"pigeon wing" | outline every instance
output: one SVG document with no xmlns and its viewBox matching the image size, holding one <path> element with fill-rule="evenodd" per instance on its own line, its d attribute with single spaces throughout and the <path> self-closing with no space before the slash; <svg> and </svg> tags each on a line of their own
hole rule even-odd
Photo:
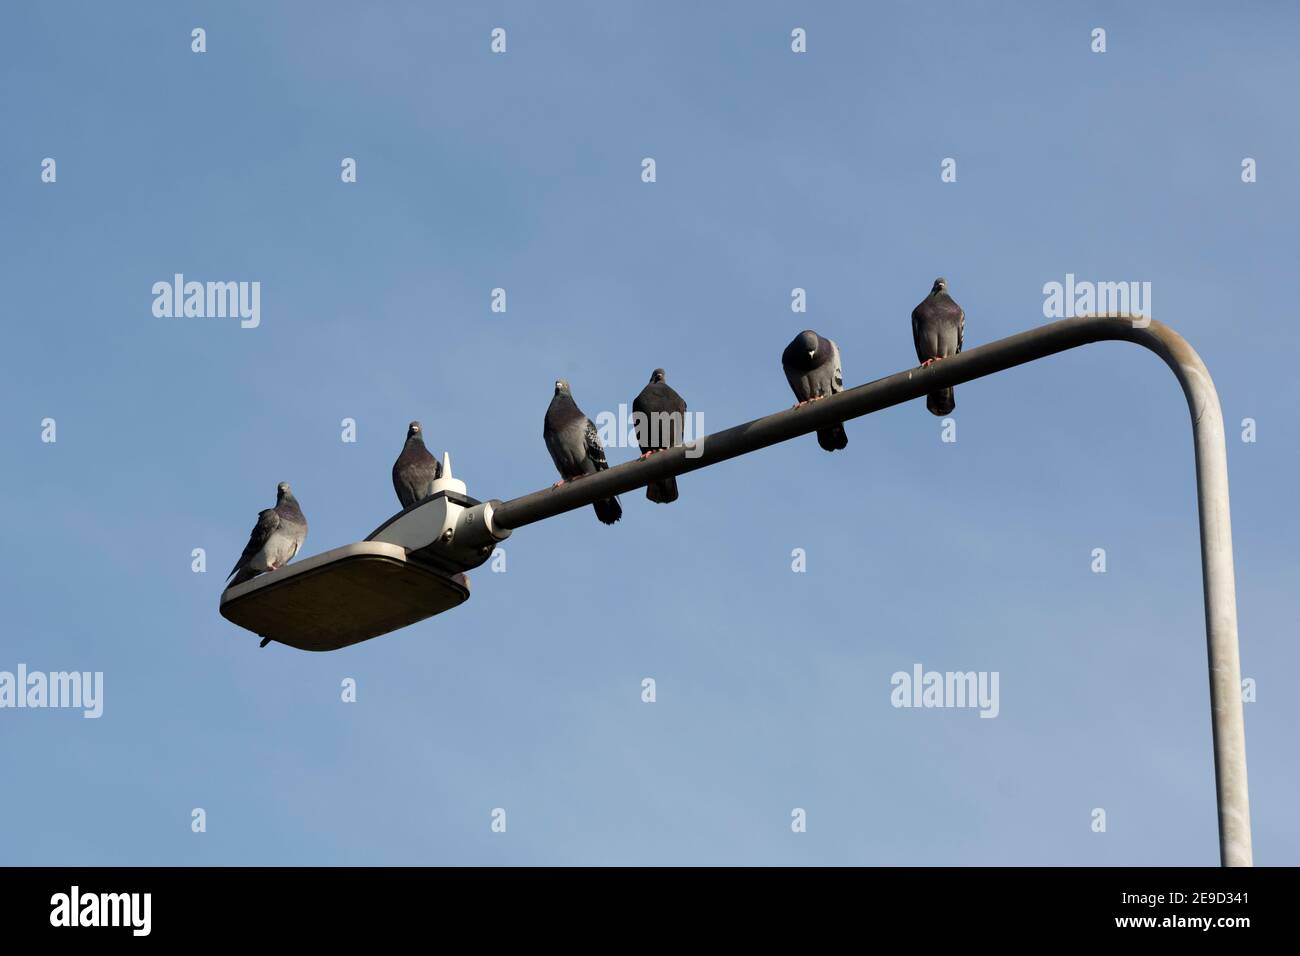
<svg viewBox="0 0 1300 956">
<path fill-rule="evenodd" d="M 916 353 L 919 361 L 924 361 L 931 356 L 926 354 L 927 350 L 923 343 L 923 334 L 922 330 L 924 321 L 922 313 L 924 302 L 915 308 L 912 313 L 912 328 Z"/>
<path fill-rule="evenodd" d="M 597 429 L 590 419 L 586 419 L 584 427 L 584 442 L 588 460 L 593 464 L 595 471 L 602 471 L 608 469 L 608 464 L 604 448 L 601 443 Z"/>
<path fill-rule="evenodd" d="M 258 521 L 251 533 L 249 540 L 239 559 L 228 576 L 227 580 L 247 564 L 252 557 L 262 550 L 272 535 L 281 526 L 281 518 L 276 509 L 272 508 L 259 513 Z"/>
</svg>

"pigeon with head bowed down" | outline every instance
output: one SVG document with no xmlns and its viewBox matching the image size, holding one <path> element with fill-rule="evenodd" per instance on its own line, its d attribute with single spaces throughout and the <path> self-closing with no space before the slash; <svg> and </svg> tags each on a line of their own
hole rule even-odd
<svg viewBox="0 0 1300 956">
<path fill-rule="evenodd" d="M 638 443 L 644 458 L 658 451 L 682 444 L 687 405 L 678 393 L 666 383 L 666 375 L 663 369 L 655 369 L 648 383 L 633 402 L 632 407 Z M 647 500 L 658 503 L 669 503 L 678 499 L 677 483 L 673 476 L 648 483 L 646 491 Z"/>
<path fill-rule="evenodd" d="M 393 484 L 402 507 L 408 508 L 430 496 L 433 482 L 441 477 L 441 467 L 437 459 L 429 452 L 424 443 L 422 427 L 420 421 L 412 421 L 409 425 L 405 444 L 392 469 Z"/>
<path fill-rule="evenodd" d="M 917 357 L 924 367 L 961 352 L 964 338 L 964 311 L 949 295 L 947 281 L 941 277 L 934 281 L 930 294 L 912 311 L 912 326 Z M 953 388 L 945 388 L 927 394 L 927 409 L 936 416 L 946 416 L 956 408 Z"/>
<path fill-rule="evenodd" d="M 574 403 L 567 380 L 558 380 L 555 384 L 555 392 L 545 415 L 543 433 L 546 446 L 561 477 L 557 485 L 606 470 L 608 465 L 604 449 L 594 424 Z M 623 514 L 617 497 L 595 501 L 593 506 L 599 520 L 607 525 L 617 522 Z"/>
<path fill-rule="evenodd" d="M 244 550 L 228 577 L 230 588 L 245 582 L 261 573 L 278 570 L 294 558 L 304 542 L 307 532 L 307 522 L 287 482 L 281 482 L 277 488 L 277 501 L 275 507 L 260 512 L 257 523 Z"/>
<path fill-rule="evenodd" d="M 799 406 L 843 391 L 843 380 L 839 348 L 833 341 L 822 337 L 812 330 L 804 330 L 785 349 L 782 355 L 782 366 Z M 847 447 L 847 436 L 842 423 L 816 431 L 819 445 L 827 451 L 841 450 Z"/>
</svg>

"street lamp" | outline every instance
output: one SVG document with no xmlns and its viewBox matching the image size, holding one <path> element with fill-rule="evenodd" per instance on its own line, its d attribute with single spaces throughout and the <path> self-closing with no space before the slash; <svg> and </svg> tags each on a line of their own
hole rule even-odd
<svg viewBox="0 0 1300 956">
<path fill-rule="evenodd" d="M 578 480 L 506 501 L 479 502 L 467 496 L 464 484 L 451 477 L 449 459 L 433 497 L 396 515 L 364 541 L 309 558 L 226 590 L 220 612 L 228 619 L 269 639 L 311 650 L 330 650 L 383 634 L 457 606 L 469 597 L 469 584 L 464 572 L 481 565 L 513 530 L 668 477 L 674 477 L 985 376 L 1093 342 L 1126 341 L 1146 347 L 1164 359 L 1182 386 L 1191 413 L 1197 484 L 1221 863 L 1226 866 L 1251 866 L 1252 856 L 1225 437 L 1220 402 L 1207 368 L 1188 343 L 1164 324 L 1133 315 L 1065 319 L 973 348 L 926 367 L 903 371 L 812 403 L 785 410 Z"/>
</svg>

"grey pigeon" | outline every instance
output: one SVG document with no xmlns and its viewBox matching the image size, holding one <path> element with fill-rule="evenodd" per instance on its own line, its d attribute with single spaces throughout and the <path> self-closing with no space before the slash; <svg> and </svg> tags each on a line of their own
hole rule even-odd
<svg viewBox="0 0 1300 956">
<path fill-rule="evenodd" d="M 912 311 L 912 325 L 917 358 L 926 368 L 934 362 L 960 353 L 963 345 L 964 331 L 964 312 L 948 293 L 947 281 L 943 277 L 935 279 L 930 294 Z M 947 415 L 955 409 L 955 397 L 953 388 L 945 388 L 928 394 L 926 404 L 929 411 L 937 416 Z"/>
<path fill-rule="evenodd" d="M 632 407 L 639 445 L 643 459 L 656 451 L 682 444 L 687 404 L 667 382 L 664 369 L 655 369 L 648 383 L 633 402 Z M 650 482 L 645 490 L 648 500 L 658 503 L 669 503 L 678 499 L 678 488 L 674 476 Z"/>
<path fill-rule="evenodd" d="M 409 425 L 405 444 L 392 469 L 393 484 L 402 507 L 406 509 L 430 496 L 433 482 L 441 477 L 441 466 L 438 461 L 427 449 L 424 443 L 421 423 L 413 420 Z"/>
<path fill-rule="evenodd" d="M 257 523 L 250 535 L 249 541 L 228 577 L 233 577 L 228 586 L 232 587 L 248 581 L 260 573 L 277 570 L 292 560 L 302 546 L 307 533 L 307 522 L 288 483 L 282 482 L 277 486 L 277 501 L 275 507 L 260 512 Z"/>
<path fill-rule="evenodd" d="M 568 382 L 563 379 L 555 382 L 555 392 L 545 415 L 543 436 L 548 450 L 561 477 L 559 484 L 608 469 L 606 456 L 595 426 L 579 408 L 573 400 Z M 613 524 L 623 516 L 617 497 L 597 500 L 593 506 L 599 520 L 606 524 Z"/>
<path fill-rule="evenodd" d="M 812 330 L 804 330 L 785 349 L 782 355 L 782 367 L 800 406 L 843 391 L 843 380 L 839 348 L 833 341 L 822 337 Z M 823 449 L 831 452 L 847 448 L 847 436 L 842 424 L 817 430 L 817 441 Z"/>
</svg>

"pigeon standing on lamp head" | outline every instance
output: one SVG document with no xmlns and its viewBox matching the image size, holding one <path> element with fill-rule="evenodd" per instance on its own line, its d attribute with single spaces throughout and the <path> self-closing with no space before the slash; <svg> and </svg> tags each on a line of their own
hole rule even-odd
<svg viewBox="0 0 1300 956">
<path fill-rule="evenodd" d="M 799 406 L 843 391 L 843 379 L 839 349 L 836 343 L 811 330 L 805 330 L 795 337 L 782 353 L 782 366 Z M 842 423 L 817 430 L 817 439 L 820 446 L 827 451 L 841 450 L 847 447 L 847 436 Z"/>
<path fill-rule="evenodd" d="M 609 466 L 595 426 L 579 408 L 573 400 L 568 382 L 562 379 L 556 381 L 554 394 L 545 415 L 543 433 L 544 441 L 563 482 L 606 470 Z M 622 517 L 621 507 L 616 496 L 594 502 L 593 507 L 599 520 L 606 524 L 613 524 Z"/>
<path fill-rule="evenodd" d="M 633 402 L 632 407 L 638 442 L 643 458 L 658 451 L 682 444 L 687 405 L 678 393 L 666 383 L 666 374 L 662 368 L 653 371 L 647 384 Z M 646 496 L 651 502 L 670 503 L 678 498 L 677 478 L 669 477 L 650 482 L 647 486 Z"/>
<path fill-rule="evenodd" d="M 287 482 L 281 482 L 277 487 L 277 501 L 275 507 L 261 512 L 244 550 L 228 577 L 230 587 L 246 582 L 261 573 L 277 570 L 292 560 L 302 546 L 307 533 L 307 522 Z"/>
<path fill-rule="evenodd" d="M 949 294 L 947 281 L 941 277 L 935 280 L 930 293 L 912 312 L 913 337 L 918 360 L 925 366 L 961 352 L 964 336 L 964 312 Z M 955 410 L 955 396 L 952 388 L 945 388 L 927 394 L 927 408 L 935 416 L 944 416 Z"/>
<path fill-rule="evenodd" d="M 392 472 L 393 486 L 404 510 L 432 495 L 432 484 L 442 475 L 440 463 L 428 450 L 424 443 L 422 424 L 418 421 L 413 421 L 409 424 L 406 440 L 402 450 L 393 466 Z"/>
</svg>

